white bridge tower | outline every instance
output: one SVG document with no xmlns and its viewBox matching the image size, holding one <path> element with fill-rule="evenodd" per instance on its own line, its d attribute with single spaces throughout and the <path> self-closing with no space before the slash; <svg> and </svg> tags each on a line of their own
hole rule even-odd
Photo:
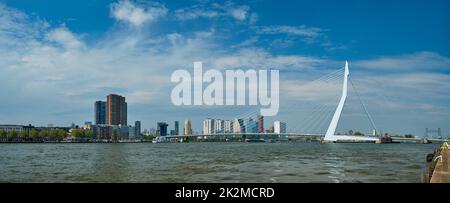
<svg viewBox="0 0 450 203">
<path fill-rule="evenodd" d="M 344 73 L 344 77 L 342 95 L 339 103 L 337 107 L 327 131 L 323 140 L 325 142 L 336 142 L 340 141 L 345 142 L 375 142 L 379 140 L 379 138 L 375 137 L 359 136 L 341 135 L 337 135 L 335 134 L 338 123 L 347 98 L 348 82 L 349 72 L 348 63 L 346 60 L 345 64 Z"/>
</svg>

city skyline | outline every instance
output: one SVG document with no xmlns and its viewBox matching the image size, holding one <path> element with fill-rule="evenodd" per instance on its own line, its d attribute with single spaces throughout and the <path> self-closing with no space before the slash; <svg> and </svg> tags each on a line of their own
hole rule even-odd
<svg viewBox="0 0 450 203">
<path fill-rule="evenodd" d="M 191 120 L 193 129 L 200 132 L 203 119 L 210 117 L 234 118 L 253 109 L 243 108 L 176 107 L 170 104 L 170 89 L 174 86 L 169 81 L 172 71 L 179 68 L 190 69 L 194 61 L 204 61 L 205 69 L 264 68 L 280 68 L 280 113 L 272 118 L 266 117 L 267 124 L 279 119 L 288 123 L 288 129 L 295 126 L 291 124 L 304 118 L 304 109 L 308 109 L 315 104 L 327 105 L 327 98 L 316 92 L 328 93 L 329 87 L 304 88 L 307 82 L 342 68 L 343 61 L 349 60 L 352 76 L 359 86 L 376 123 L 387 133 L 424 135 L 425 128 L 441 128 L 444 135 L 450 134 L 450 129 L 446 128 L 450 122 L 450 99 L 448 92 L 450 81 L 450 52 L 448 48 L 450 31 L 445 25 L 449 24 L 448 1 L 395 1 L 360 2 L 354 1 L 289 2 L 265 1 L 234 2 L 194 1 L 172 2 L 151 1 L 147 2 L 128 1 L 51 2 L 30 2 L 5 0 L 0 3 L 0 82 L 2 88 L 0 110 L 0 123 L 45 126 L 49 124 L 67 126 L 73 123 L 81 124 L 88 120 L 94 122 L 92 104 L 111 92 L 127 97 L 128 122 L 141 121 L 143 129 L 155 128 L 157 122 L 162 121 L 171 124 L 175 121 Z M 351 113 L 344 120 L 342 130 L 350 129 L 370 131 L 370 128 L 356 129 L 351 124 L 359 126 L 362 117 Z M 322 17 L 318 11 L 328 13 L 327 17 Z M 286 16 L 275 16 L 271 13 L 282 13 Z M 339 82 L 334 85 L 339 89 Z"/>
</svg>

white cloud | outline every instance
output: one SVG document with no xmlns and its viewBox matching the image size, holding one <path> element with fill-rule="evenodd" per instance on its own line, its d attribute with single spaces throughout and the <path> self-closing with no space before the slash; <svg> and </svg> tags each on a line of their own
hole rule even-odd
<svg viewBox="0 0 450 203">
<path fill-rule="evenodd" d="M 137 27 L 141 26 L 146 23 L 152 22 L 156 20 L 161 17 L 166 15 L 168 11 L 166 7 L 162 5 L 139 5 L 128 0 L 122 0 L 116 3 L 112 3 L 110 6 L 110 11 L 112 16 L 116 19 L 130 24 Z"/>
<path fill-rule="evenodd" d="M 242 21 L 246 20 L 248 11 L 249 11 L 249 7 L 247 6 L 239 6 L 241 7 L 230 8 L 228 12 L 229 12 L 231 16 L 238 20 Z"/>
<path fill-rule="evenodd" d="M 213 10 L 209 10 L 206 8 L 205 8 L 198 6 L 193 6 L 193 7 L 177 9 L 174 13 L 175 17 L 181 20 L 192 20 L 200 18 L 214 18 L 219 16 L 221 14 L 217 11 Z"/>
<path fill-rule="evenodd" d="M 416 53 L 397 56 L 382 57 L 373 59 L 363 60 L 355 62 L 355 66 L 368 69 L 399 71 L 402 70 L 423 70 L 427 71 L 434 70 L 450 70 L 450 59 L 433 52 L 418 52 Z"/>
<path fill-rule="evenodd" d="M 251 24 L 256 22 L 258 16 L 254 13 L 249 16 L 250 7 L 246 5 L 236 5 L 231 2 L 226 2 L 222 4 L 217 3 L 209 4 L 204 3 L 185 8 L 181 8 L 174 11 L 176 18 L 180 20 L 194 20 L 200 18 L 206 18 L 211 19 L 221 17 L 227 17 L 232 18 L 238 21 L 247 21 Z"/>
<path fill-rule="evenodd" d="M 263 35 L 275 35 L 278 37 L 272 41 L 270 45 L 276 48 L 285 48 L 293 45 L 300 41 L 307 45 L 318 45 L 322 47 L 328 51 L 333 51 L 344 50 L 348 47 L 340 45 L 334 45 L 330 40 L 326 33 L 328 30 L 322 28 L 314 27 L 310 27 L 303 25 L 296 26 L 284 25 L 270 25 L 266 26 L 254 26 L 252 27 L 256 34 Z"/>
<path fill-rule="evenodd" d="M 0 46 L 10 46 L 16 48 L 23 48 L 27 46 L 24 42 L 29 42 L 36 37 L 40 37 L 42 34 L 49 26 L 47 22 L 37 19 L 30 19 L 30 17 L 23 13 L 13 8 L 11 8 L 0 2 Z"/>
<path fill-rule="evenodd" d="M 303 25 L 299 26 L 298 26 L 297 26 L 275 25 L 277 26 L 261 26 L 255 27 L 256 32 L 260 34 L 284 34 L 300 36 L 305 37 L 316 37 L 324 32 L 324 30 L 320 28 L 311 27 L 307 27 Z"/>
<path fill-rule="evenodd" d="M 174 45 L 179 44 L 180 42 L 183 38 L 181 34 L 177 33 L 170 33 L 172 34 L 168 34 L 167 37 L 173 46 Z"/>
<path fill-rule="evenodd" d="M 226 69 L 247 68 L 258 69 L 271 68 L 283 70 L 296 71 L 301 71 L 308 68 L 312 68 L 316 67 L 325 62 L 325 61 L 319 58 L 306 56 L 296 55 L 287 55 L 275 56 L 263 49 L 253 48 L 243 48 L 232 54 L 223 55 L 219 57 L 214 58 L 211 60 L 211 67 L 218 69 Z"/>
<path fill-rule="evenodd" d="M 64 26 L 55 29 L 46 34 L 46 39 L 50 41 L 59 43 L 59 44 L 68 49 L 77 49 L 82 47 L 83 43 L 70 31 Z"/>
</svg>

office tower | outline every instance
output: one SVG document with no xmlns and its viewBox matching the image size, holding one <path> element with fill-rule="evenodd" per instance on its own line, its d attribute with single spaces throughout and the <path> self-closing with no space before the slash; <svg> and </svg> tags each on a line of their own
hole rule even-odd
<svg viewBox="0 0 450 203">
<path fill-rule="evenodd" d="M 123 125 L 119 126 L 118 127 L 118 133 L 119 131 L 118 138 L 120 140 L 125 140 L 129 139 L 130 127 L 125 125 L 126 126 L 121 126 Z"/>
<path fill-rule="evenodd" d="M 285 122 L 275 121 L 274 124 L 274 133 L 286 133 L 286 124 Z"/>
<path fill-rule="evenodd" d="M 214 133 L 224 133 L 224 120 L 220 119 L 216 119 L 214 123 Z"/>
<path fill-rule="evenodd" d="M 179 135 L 179 122 L 177 121 L 175 121 L 174 126 L 174 135 Z"/>
<path fill-rule="evenodd" d="M 242 119 L 235 119 L 233 128 L 233 132 L 236 133 L 245 133 L 245 131 L 244 120 Z"/>
<path fill-rule="evenodd" d="M 248 133 L 256 133 L 257 131 L 257 122 L 252 118 L 248 118 L 250 119 L 246 120 L 245 125 L 245 132 Z"/>
<path fill-rule="evenodd" d="M 136 138 L 140 138 L 141 136 L 141 122 L 139 121 L 135 121 L 135 129 L 134 127 L 135 133 L 134 133 L 136 137 Z"/>
<path fill-rule="evenodd" d="M 213 119 L 207 118 L 209 119 L 204 120 L 203 123 L 203 134 L 213 134 L 214 132 L 214 126 L 215 120 Z"/>
<path fill-rule="evenodd" d="M 107 120 L 108 120 L 107 124 L 110 125 L 122 125 L 126 126 L 127 124 L 127 104 L 125 101 L 125 97 L 123 97 L 119 95 L 113 94 L 111 94 L 107 96 Z"/>
<path fill-rule="evenodd" d="M 94 133 L 94 137 L 97 139 L 112 139 L 112 130 L 111 126 L 103 125 L 95 125 L 93 129 Z"/>
<path fill-rule="evenodd" d="M 96 101 L 94 105 L 94 122 L 96 125 L 100 125 L 108 123 L 107 122 L 107 103 L 103 101 Z"/>
<path fill-rule="evenodd" d="M 158 121 L 157 126 L 160 136 L 167 136 L 167 130 L 168 124 L 164 122 L 159 122 Z"/>
<path fill-rule="evenodd" d="M 224 133 L 232 133 L 233 131 L 233 122 L 229 120 L 225 120 L 224 123 Z"/>
<path fill-rule="evenodd" d="M 140 139 L 138 134 L 135 133 L 137 133 L 136 126 L 132 127 L 134 126 L 128 126 L 128 139 L 134 140 L 136 139 Z"/>
<path fill-rule="evenodd" d="M 185 120 L 184 125 L 184 135 L 190 135 L 192 134 L 191 121 L 189 120 Z"/>
<path fill-rule="evenodd" d="M 259 115 L 257 120 L 258 126 L 258 133 L 264 133 L 265 129 L 264 128 L 264 116 L 260 115 Z"/>
</svg>

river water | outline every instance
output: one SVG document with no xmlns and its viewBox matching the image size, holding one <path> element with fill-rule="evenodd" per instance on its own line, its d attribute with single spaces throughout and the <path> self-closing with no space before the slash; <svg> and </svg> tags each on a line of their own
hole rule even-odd
<svg viewBox="0 0 450 203">
<path fill-rule="evenodd" d="M 156 144 L 144 143 L 90 144 L 0 144 L 0 182 L 264 182 L 268 183 L 277 182 L 420 182 L 421 174 L 425 166 L 425 158 L 428 153 L 432 153 L 438 145 L 404 144 L 329 144 L 298 142 L 290 143 L 160 143 Z"/>
</svg>

